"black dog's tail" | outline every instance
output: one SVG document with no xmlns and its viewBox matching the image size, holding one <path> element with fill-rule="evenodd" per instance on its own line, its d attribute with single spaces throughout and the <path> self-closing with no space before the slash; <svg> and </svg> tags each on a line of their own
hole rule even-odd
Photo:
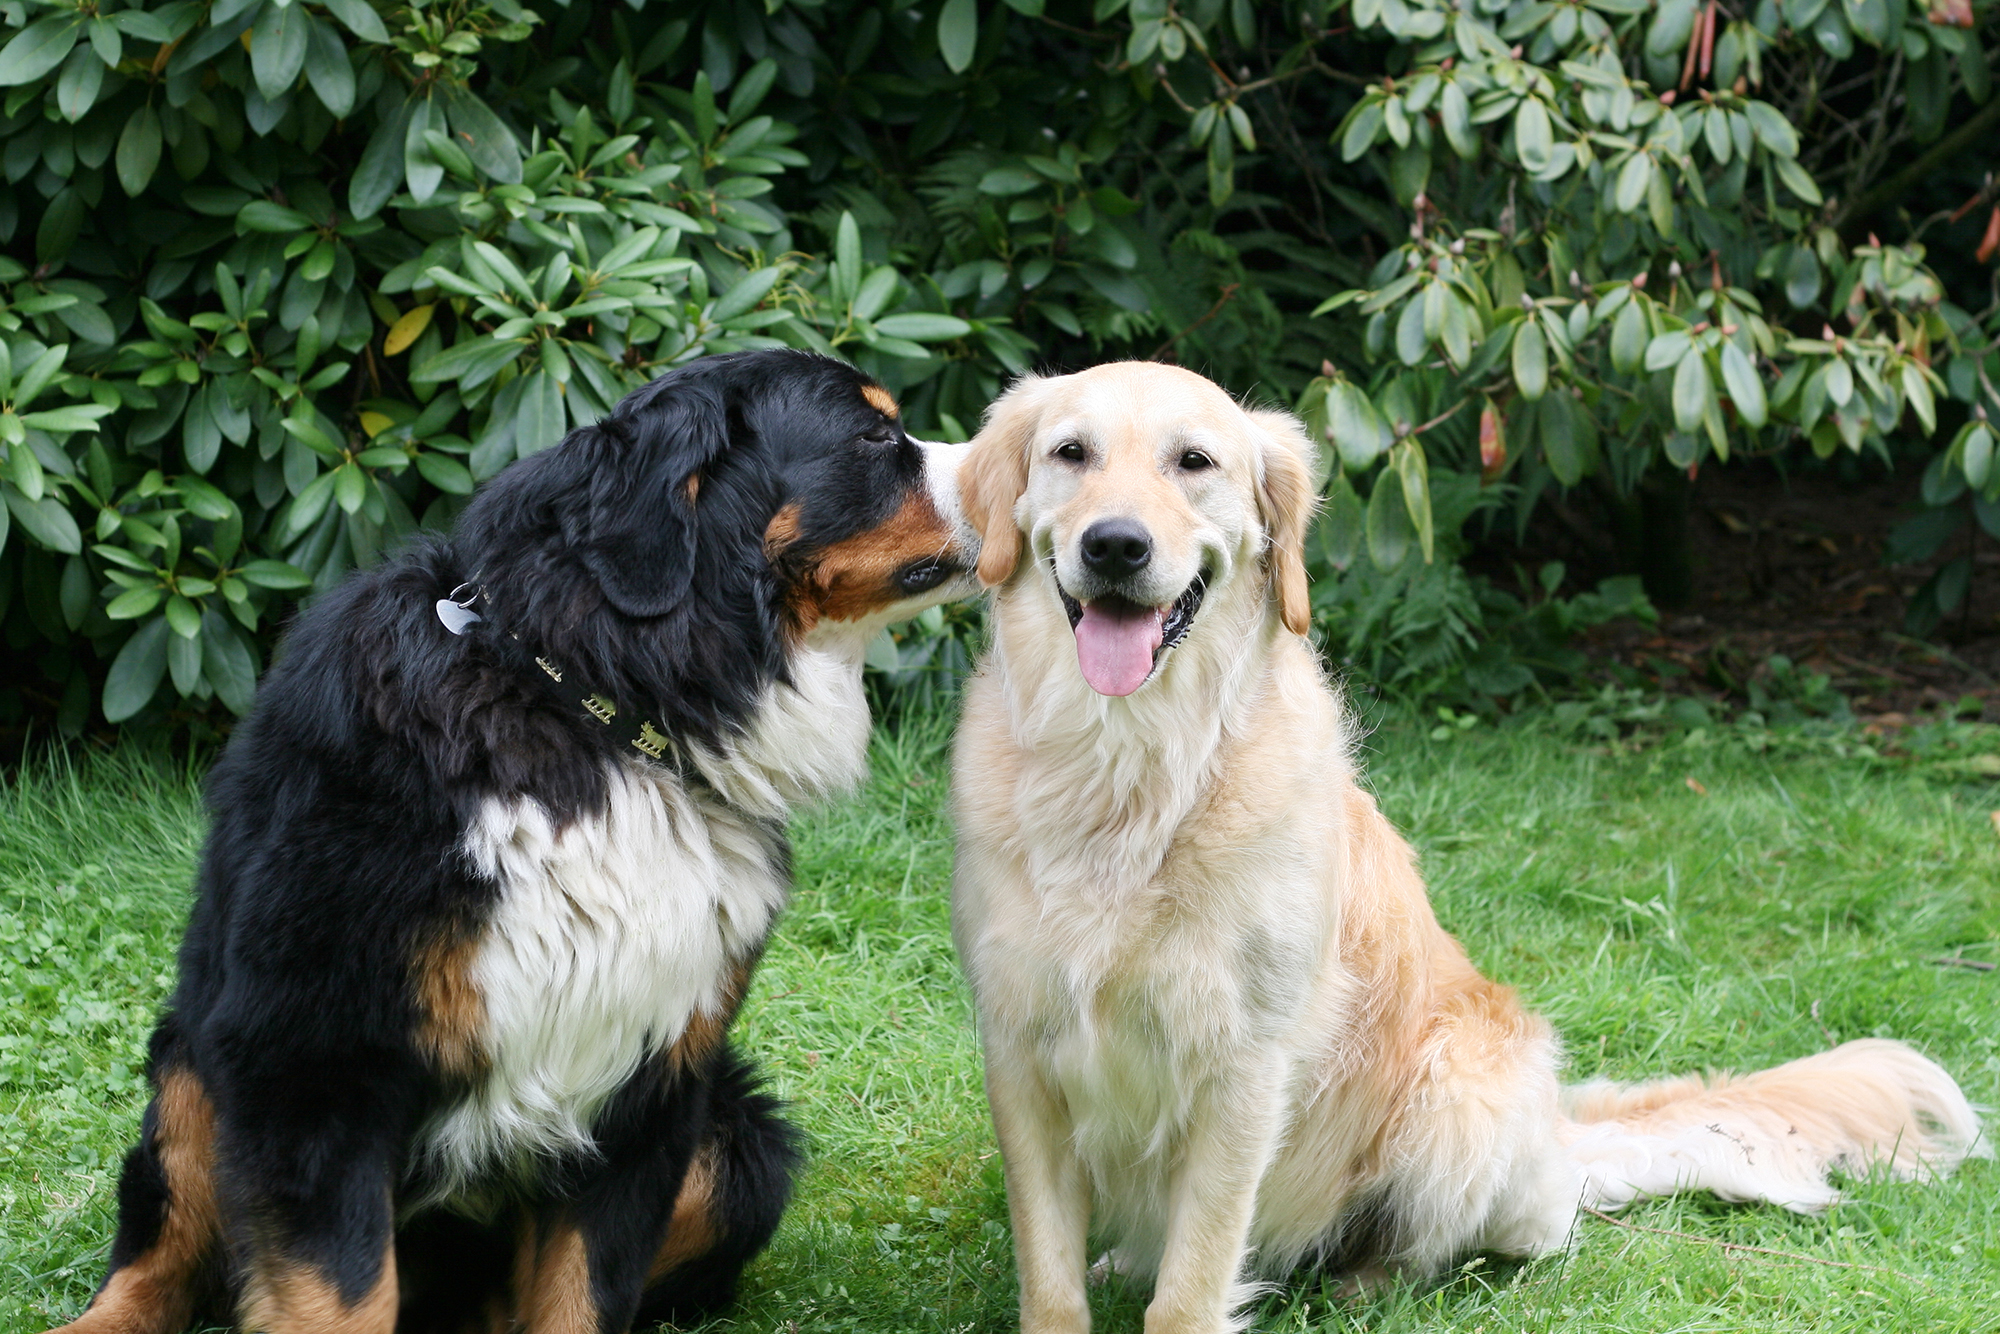
<svg viewBox="0 0 2000 1334">
<path fill-rule="evenodd" d="M 794 1177 L 802 1159 L 803 1135 L 780 1115 L 782 1103 L 765 1091 L 752 1063 L 726 1046 L 717 1053 L 710 1082 L 710 1123 L 678 1196 L 669 1235 L 658 1258 L 638 1316 L 640 1325 L 663 1320 L 685 1327 L 731 1303 L 742 1268 L 770 1242 L 791 1195 Z"/>
</svg>

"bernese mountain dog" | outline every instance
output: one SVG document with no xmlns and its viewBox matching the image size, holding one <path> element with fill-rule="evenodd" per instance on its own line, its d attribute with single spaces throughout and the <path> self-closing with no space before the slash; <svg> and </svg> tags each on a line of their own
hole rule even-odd
<svg viewBox="0 0 2000 1334">
<path fill-rule="evenodd" d="M 301 616 L 209 781 L 212 821 L 174 995 L 150 1043 L 151 1102 L 124 1168 L 107 1280 L 69 1334 L 175 1334 L 199 1316 L 273 1334 L 532 1329 L 537 1334 L 612 1334 L 642 1320 L 695 1318 L 731 1298 L 740 1269 L 773 1235 L 799 1158 L 797 1137 L 724 1036 L 790 886 L 786 813 L 862 776 L 870 722 L 860 673 L 866 642 L 884 624 L 970 590 L 977 542 L 958 518 L 955 447 L 912 440 L 884 388 L 835 359 L 780 349 L 712 357 L 673 371 L 481 489 L 447 540 L 430 538 L 329 592 Z"/>
</svg>

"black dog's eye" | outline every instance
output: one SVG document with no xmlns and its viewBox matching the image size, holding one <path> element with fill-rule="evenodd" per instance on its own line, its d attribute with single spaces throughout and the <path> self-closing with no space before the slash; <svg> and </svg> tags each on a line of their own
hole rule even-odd
<svg viewBox="0 0 2000 1334">
<path fill-rule="evenodd" d="M 1180 468 L 1187 471 L 1193 471 L 1205 469 L 1213 466 L 1213 461 L 1204 453 L 1198 450 L 1188 450 L 1180 457 L 1179 464 Z"/>
<path fill-rule="evenodd" d="M 1083 462 L 1086 458 L 1086 450 L 1080 442 L 1072 440 L 1059 445 L 1054 452 L 1054 456 L 1071 462 Z"/>
</svg>

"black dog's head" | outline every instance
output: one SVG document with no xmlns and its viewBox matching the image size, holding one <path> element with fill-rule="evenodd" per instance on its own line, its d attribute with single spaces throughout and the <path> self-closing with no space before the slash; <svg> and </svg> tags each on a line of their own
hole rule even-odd
<svg viewBox="0 0 2000 1334">
<path fill-rule="evenodd" d="M 597 688 L 614 692 L 682 736 L 709 741 L 746 721 L 764 687 L 786 676 L 787 655 L 816 638 L 865 630 L 973 590 L 977 542 L 959 517 L 954 474 L 961 448 L 917 442 L 906 433 L 893 397 L 853 367 L 816 354 L 774 349 L 695 361 L 630 394 L 605 418 L 502 474 L 467 507 L 453 544 L 461 567 L 487 594 L 482 612 L 525 644 L 574 664 Z"/>
</svg>

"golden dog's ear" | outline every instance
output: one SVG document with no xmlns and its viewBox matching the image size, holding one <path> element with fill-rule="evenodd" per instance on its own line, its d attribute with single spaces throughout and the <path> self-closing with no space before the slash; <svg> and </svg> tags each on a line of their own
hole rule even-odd
<svg viewBox="0 0 2000 1334">
<path fill-rule="evenodd" d="M 1014 517 L 1015 504 L 1026 488 L 1029 449 L 1040 419 L 1039 377 L 1023 376 L 989 408 L 985 422 L 958 473 L 961 501 L 967 520 L 980 533 L 982 546 L 976 572 L 983 586 L 992 587 L 1007 581 L 1018 563 L 1023 544 Z"/>
<path fill-rule="evenodd" d="M 1289 413 L 1259 410 L 1247 413 L 1266 438 L 1262 451 L 1259 508 L 1269 537 L 1271 575 L 1283 622 L 1292 633 L 1303 635 L 1309 630 L 1311 618 L 1309 583 L 1303 561 L 1303 543 L 1319 503 L 1313 482 L 1316 450 L 1299 420 Z"/>
</svg>

